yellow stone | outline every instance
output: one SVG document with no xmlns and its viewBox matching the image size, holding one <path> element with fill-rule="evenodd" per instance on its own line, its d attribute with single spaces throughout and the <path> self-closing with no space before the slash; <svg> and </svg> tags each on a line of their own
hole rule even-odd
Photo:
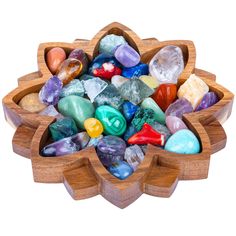
<svg viewBox="0 0 236 236">
<path fill-rule="evenodd" d="M 192 74 L 180 87 L 178 91 L 177 96 L 180 98 L 184 98 L 188 100 L 192 105 L 194 110 L 200 102 L 205 94 L 209 91 L 209 87 L 208 86 L 204 81 L 194 74 Z"/>
<path fill-rule="evenodd" d="M 157 88 L 159 85 L 159 84 L 156 78 L 151 76 L 145 75 L 141 76 L 138 78 L 143 81 L 146 85 L 153 89 Z"/>
<path fill-rule="evenodd" d="M 39 99 L 39 94 L 37 93 L 32 93 L 28 94 L 21 99 L 18 105 L 25 110 L 29 111 L 30 112 L 37 113 L 41 111 L 47 107 L 45 104 L 41 103 L 41 101 Z"/>
<path fill-rule="evenodd" d="M 84 126 L 88 134 L 91 138 L 95 138 L 99 136 L 103 133 L 103 127 L 102 123 L 98 120 L 94 118 L 89 118 L 84 121 Z"/>
</svg>

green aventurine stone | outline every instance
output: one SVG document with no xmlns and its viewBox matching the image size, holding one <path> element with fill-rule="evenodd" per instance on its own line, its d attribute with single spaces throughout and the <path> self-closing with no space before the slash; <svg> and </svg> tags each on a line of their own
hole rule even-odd
<svg viewBox="0 0 236 236">
<path fill-rule="evenodd" d="M 104 128 L 104 133 L 109 135 L 120 136 L 125 132 L 127 126 L 126 121 L 124 117 L 119 111 L 114 108 L 110 106 L 105 105 L 101 105 L 103 106 L 98 107 L 95 112 L 95 118 L 97 118 L 102 124 Z"/>
<path fill-rule="evenodd" d="M 145 124 L 143 123 L 147 123 L 151 125 L 151 124 L 155 122 L 154 115 L 155 117 L 154 111 L 151 109 L 147 109 L 149 108 L 145 109 L 141 108 L 135 113 L 135 115 L 131 123 L 139 132 L 141 130 L 143 125 Z"/>
<path fill-rule="evenodd" d="M 73 136 L 73 135 L 78 133 L 78 130 L 74 121 L 74 120 L 68 117 L 57 120 L 55 123 L 54 123 L 49 126 L 49 129 L 51 133 L 52 139 L 55 141 L 57 141 L 64 138 L 68 137 Z"/>
<path fill-rule="evenodd" d="M 70 95 L 59 100 L 58 107 L 59 112 L 65 116 L 70 117 L 74 120 L 79 128 L 84 129 L 84 121 L 88 118 L 94 117 L 94 112 L 95 110 L 93 104 L 87 99 L 74 95 Z"/>
<path fill-rule="evenodd" d="M 152 98 L 145 98 L 141 104 L 141 108 L 148 108 L 153 110 L 154 112 L 154 116 L 155 120 L 162 124 L 165 124 L 165 114 L 157 104 Z"/>
</svg>

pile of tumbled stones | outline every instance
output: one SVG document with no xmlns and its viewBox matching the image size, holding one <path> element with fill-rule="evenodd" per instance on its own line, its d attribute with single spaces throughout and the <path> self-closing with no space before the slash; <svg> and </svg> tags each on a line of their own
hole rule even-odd
<svg viewBox="0 0 236 236">
<path fill-rule="evenodd" d="M 151 60 L 149 64 L 142 63 L 138 51 L 129 45 L 123 36 L 111 34 L 101 39 L 99 46 L 99 54 L 90 62 L 82 49 L 75 49 L 68 54 L 63 48 L 56 47 L 49 50 L 45 56 L 47 65 L 53 76 L 49 78 L 38 93 L 31 93 L 22 98 L 19 104 L 23 109 L 43 115 L 56 117 L 56 121 L 49 126 L 49 130 L 52 142 L 41 150 L 41 155 L 45 157 L 62 156 L 77 152 L 87 147 L 94 146 L 100 160 L 110 173 L 120 179 L 125 179 L 135 171 L 143 160 L 147 144 L 155 145 L 168 151 L 183 154 L 193 154 L 201 152 L 201 145 L 194 133 L 190 131 L 182 119 L 183 114 L 208 108 L 217 102 L 219 98 L 215 92 L 209 92 L 209 88 L 203 80 L 193 74 L 177 89 L 178 79 L 184 68 L 184 58 L 181 48 L 173 45 L 161 48 Z"/>
</svg>

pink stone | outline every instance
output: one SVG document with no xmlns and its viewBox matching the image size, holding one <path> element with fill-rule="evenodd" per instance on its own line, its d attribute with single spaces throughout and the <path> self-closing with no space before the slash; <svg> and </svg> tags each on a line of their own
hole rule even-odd
<svg viewBox="0 0 236 236">
<path fill-rule="evenodd" d="M 167 116 L 166 119 L 166 124 L 171 133 L 173 134 L 179 130 L 184 129 L 188 129 L 184 122 L 179 118 L 175 116 Z"/>
</svg>

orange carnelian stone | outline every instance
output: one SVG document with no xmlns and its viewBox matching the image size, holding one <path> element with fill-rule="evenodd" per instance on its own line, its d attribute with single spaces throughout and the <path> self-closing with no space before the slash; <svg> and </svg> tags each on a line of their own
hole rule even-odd
<svg viewBox="0 0 236 236">
<path fill-rule="evenodd" d="M 153 95 L 152 96 L 152 97 L 159 106 L 163 111 L 167 111 L 166 110 L 171 103 L 176 99 L 177 92 L 177 88 L 176 84 L 161 84 L 157 89 Z"/>
</svg>

